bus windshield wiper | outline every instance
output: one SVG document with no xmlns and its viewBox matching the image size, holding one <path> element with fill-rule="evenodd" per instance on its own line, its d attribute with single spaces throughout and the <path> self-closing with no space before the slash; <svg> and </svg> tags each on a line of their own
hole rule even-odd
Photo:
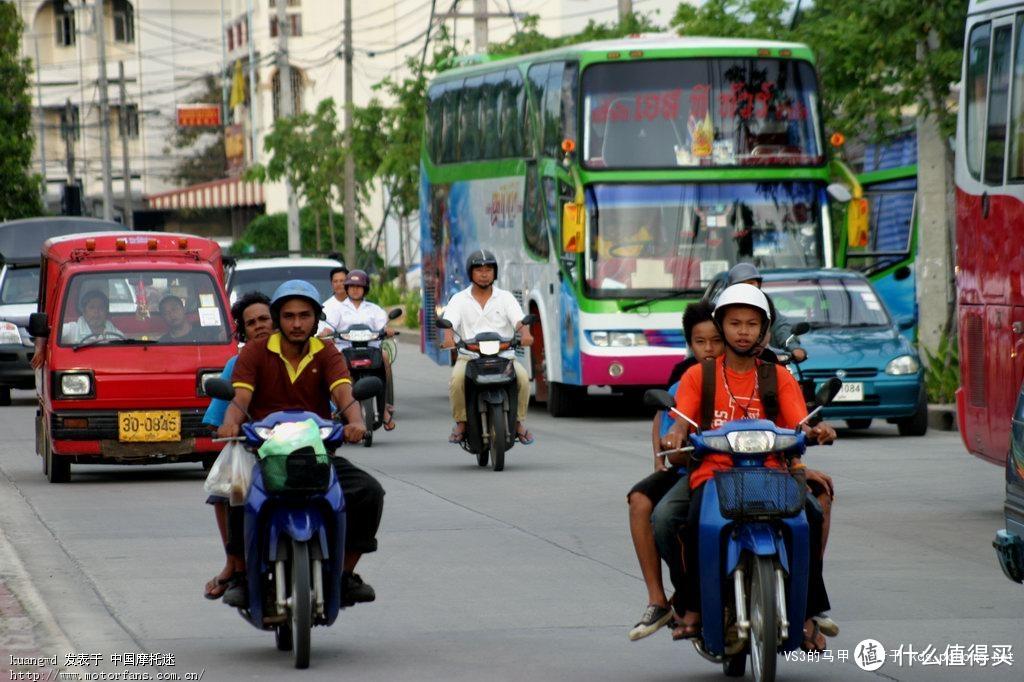
<svg viewBox="0 0 1024 682">
<path fill-rule="evenodd" d="M 645 298 L 622 306 L 621 309 L 624 312 L 631 311 L 657 301 L 667 300 L 675 298 L 679 298 L 685 296 L 687 292 L 681 291 L 677 291 L 671 293 Z"/>
<path fill-rule="evenodd" d="M 157 343 L 157 339 L 140 339 L 130 338 L 108 337 L 103 337 L 95 340 L 77 344 L 72 346 L 72 350 L 76 351 L 82 348 L 103 344 L 103 345 L 115 343 L 126 345 L 148 345 Z"/>
</svg>

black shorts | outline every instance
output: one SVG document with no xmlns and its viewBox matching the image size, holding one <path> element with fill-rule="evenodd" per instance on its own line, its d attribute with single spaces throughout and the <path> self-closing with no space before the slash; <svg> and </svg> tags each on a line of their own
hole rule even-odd
<svg viewBox="0 0 1024 682">
<path fill-rule="evenodd" d="M 638 482 L 632 487 L 627 495 L 627 498 L 634 493 L 644 494 L 655 506 L 682 477 L 677 468 L 674 468 L 667 471 L 659 471 L 655 472 Z"/>
</svg>

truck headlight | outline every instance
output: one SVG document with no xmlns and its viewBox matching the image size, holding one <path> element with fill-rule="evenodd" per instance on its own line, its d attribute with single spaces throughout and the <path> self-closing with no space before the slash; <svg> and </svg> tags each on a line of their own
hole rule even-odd
<svg viewBox="0 0 1024 682">
<path fill-rule="evenodd" d="M 78 372 L 74 373 L 64 373 L 60 375 L 59 380 L 60 393 L 66 397 L 85 397 L 91 395 L 93 391 L 93 379 L 91 373 L 85 372 Z"/>
<path fill-rule="evenodd" d="M 908 375 L 917 373 L 920 367 L 918 360 L 914 356 L 908 355 L 904 355 L 896 358 L 889 362 L 885 368 L 885 373 L 889 375 Z"/>
<path fill-rule="evenodd" d="M 22 339 L 17 326 L 11 322 L 3 321 L 0 324 L 0 344 L 7 345 L 22 345 Z"/>
</svg>

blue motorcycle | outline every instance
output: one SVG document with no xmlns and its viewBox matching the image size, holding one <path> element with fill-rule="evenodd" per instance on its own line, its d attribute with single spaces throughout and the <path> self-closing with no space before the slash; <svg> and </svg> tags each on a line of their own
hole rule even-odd
<svg viewBox="0 0 1024 682">
<path fill-rule="evenodd" d="M 789 459 L 802 456 L 806 448 L 805 436 L 799 427 L 795 430 L 782 429 L 769 420 L 734 420 L 717 429 L 700 432 L 697 424 L 674 408 L 675 401 L 666 391 L 652 390 L 645 395 L 646 404 L 671 411 L 699 430 L 689 436 L 691 456 L 696 460 L 714 452 L 732 455 L 734 466 L 731 470 L 717 472 L 704 488 L 698 533 L 701 589 L 701 635 L 693 640 L 695 648 L 705 659 L 722 664 L 726 676 L 743 677 L 749 653 L 754 679 L 760 682 L 774 681 L 778 653 L 798 649 L 803 639 L 803 624 L 807 598 L 810 549 L 808 521 L 804 512 L 805 488 L 788 471 L 769 468 L 764 463 L 771 454 Z M 838 394 L 842 382 L 835 377 L 821 387 L 816 397 L 818 405 L 801 424 L 808 422 Z"/>
<path fill-rule="evenodd" d="M 302 447 L 279 458 L 259 457 L 253 469 L 251 483 L 244 505 L 244 541 L 249 604 L 238 612 L 256 628 L 274 631 L 277 649 L 293 652 L 294 666 L 301 669 L 309 666 L 312 625 L 331 626 L 343 605 L 341 581 L 346 529 L 345 500 L 334 469 L 325 454 L 317 454 L 312 447 Z M 289 410 L 272 413 L 260 421 L 244 423 L 239 441 L 254 452 L 284 434 L 293 425 L 311 420 L 318 428 L 324 451 L 330 452 L 344 442 L 343 425 L 306 411 Z M 353 399 L 359 402 L 375 395 L 384 388 L 378 378 L 363 378 L 353 388 Z M 234 388 L 224 380 L 216 379 L 206 383 L 208 395 L 226 400 L 234 399 Z"/>
</svg>

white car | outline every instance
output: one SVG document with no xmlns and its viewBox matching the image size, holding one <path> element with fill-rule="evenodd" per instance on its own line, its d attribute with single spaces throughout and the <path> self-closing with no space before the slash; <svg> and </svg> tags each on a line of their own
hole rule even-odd
<svg viewBox="0 0 1024 682">
<path fill-rule="evenodd" d="M 304 280 L 314 285 L 320 294 L 320 300 L 325 302 L 333 293 L 330 280 L 330 271 L 343 265 L 339 259 L 314 257 L 283 258 L 239 258 L 233 264 L 229 264 L 226 279 L 226 288 L 232 305 L 241 295 L 251 291 L 260 291 L 270 298 L 281 283 L 293 279 Z"/>
</svg>

